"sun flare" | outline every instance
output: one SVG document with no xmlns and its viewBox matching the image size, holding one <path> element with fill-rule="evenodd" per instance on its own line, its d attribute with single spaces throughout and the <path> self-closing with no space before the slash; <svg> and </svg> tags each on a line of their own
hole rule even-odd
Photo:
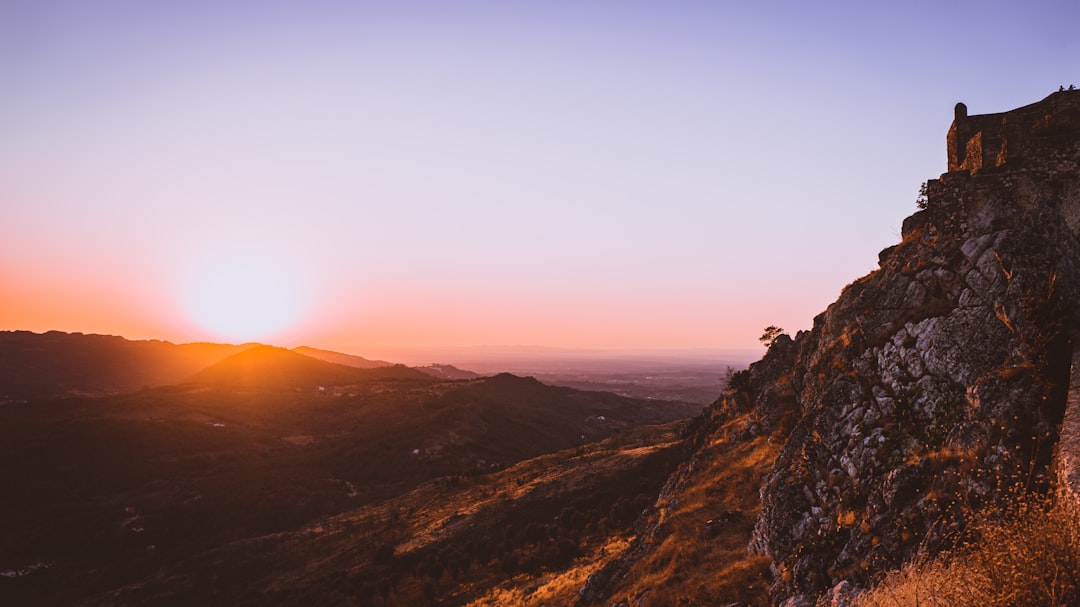
<svg viewBox="0 0 1080 607">
<path fill-rule="evenodd" d="M 264 340 L 284 333 L 301 321 L 306 311 L 306 297 L 300 281 L 287 265 L 265 257 L 235 256 L 205 264 L 188 279 L 184 299 L 185 312 L 193 322 L 216 337 L 236 341 L 251 341 Z"/>
</svg>

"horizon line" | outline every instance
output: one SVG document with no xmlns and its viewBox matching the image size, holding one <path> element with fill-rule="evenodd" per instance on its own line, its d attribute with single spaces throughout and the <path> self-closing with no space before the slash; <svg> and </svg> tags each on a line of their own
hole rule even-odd
<svg viewBox="0 0 1080 607">
<path fill-rule="evenodd" d="M 0 332 L 25 333 L 44 335 L 49 333 L 118 338 L 134 342 L 159 342 L 177 345 L 195 345 L 199 344 L 233 346 L 258 345 L 280 347 L 291 350 L 306 347 L 363 357 L 374 356 L 373 352 L 397 352 L 402 354 L 439 353 L 478 354 L 491 355 L 501 353 L 508 354 L 601 356 L 605 355 L 624 356 L 683 356 L 687 357 L 728 356 L 760 358 L 763 352 L 756 348 L 728 346 L 599 346 L 551 345 L 516 343 L 458 344 L 451 345 L 443 344 L 420 345 L 416 344 L 383 344 L 351 345 L 343 347 L 320 345 L 316 342 L 298 342 L 294 345 L 282 345 L 255 340 L 238 342 L 202 340 L 186 341 L 175 341 L 158 337 L 131 337 L 114 333 L 105 333 L 52 329 L 37 331 L 30 329 L 0 329 Z M 366 354 L 356 354 L 362 350 Z"/>
</svg>

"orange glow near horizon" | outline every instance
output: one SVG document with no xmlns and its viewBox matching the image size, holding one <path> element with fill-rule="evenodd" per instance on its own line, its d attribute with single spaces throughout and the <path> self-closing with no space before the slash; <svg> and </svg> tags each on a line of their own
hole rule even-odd
<svg viewBox="0 0 1080 607">
<path fill-rule="evenodd" d="M 988 15 L 982 29 L 1034 34 L 985 61 L 1011 66 L 1009 82 L 960 73 L 941 59 L 967 51 L 952 27 L 973 9 L 960 2 L 928 24 L 923 11 L 902 3 L 831 12 L 793 3 L 782 19 L 761 3 L 695 3 L 675 12 L 658 4 L 498 3 L 493 9 L 431 2 L 422 12 L 390 3 L 149 3 L 24 2 L 3 12 L 0 121 L 0 330 L 65 331 L 173 341 L 256 341 L 287 347 L 306 345 L 366 355 L 376 346 L 439 347 L 500 345 L 617 350 L 756 348 L 764 326 L 806 330 L 846 284 L 876 268 L 877 252 L 896 243 L 920 183 L 944 171 L 943 145 L 955 102 L 965 99 L 974 114 L 1017 107 L 1047 95 L 1076 67 L 1069 19 L 1046 20 L 1039 10 Z M 908 33 L 915 27 L 926 41 L 912 54 Z M 882 116 L 888 116 L 889 146 L 880 146 Z"/>
<path fill-rule="evenodd" d="M 633 351 L 706 348 L 757 348 L 763 319 L 793 331 L 806 319 L 783 309 L 779 293 L 765 293 L 765 302 L 754 307 L 728 305 L 705 285 L 689 295 L 662 288 L 639 290 L 631 284 L 560 284 L 536 279 L 530 284 L 503 279 L 501 291 L 490 276 L 459 273 L 446 277 L 364 272 L 380 263 L 347 267 L 314 257 L 310 251 L 271 245 L 246 237 L 215 244 L 203 243 L 198 251 L 160 263 L 148 263 L 140 256 L 97 260 L 91 251 L 84 256 L 82 271 L 59 260 L 32 267 L 0 261 L 3 282 L 20 286 L 16 297 L 0 298 L 0 330 L 62 331 L 119 335 L 131 339 L 159 339 L 175 342 L 257 342 L 286 347 L 305 345 L 369 357 L 382 350 L 486 346 L 529 346 Z M 815 300 L 826 301 L 835 294 L 816 284 Z M 806 295 L 813 286 L 794 283 Z"/>
</svg>

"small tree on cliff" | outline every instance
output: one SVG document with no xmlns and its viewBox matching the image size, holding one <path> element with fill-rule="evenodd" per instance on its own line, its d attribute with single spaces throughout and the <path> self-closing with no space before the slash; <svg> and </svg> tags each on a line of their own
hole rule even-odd
<svg viewBox="0 0 1080 607">
<path fill-rule="evenodd" d="M 921 210 L 925 210 L 928 206 L 927 182 L 924 181 L 920 186 L 918 195 L 916 199 L 916 204 L 917 208 Z"/>
<path fill-rule="evenodd" d="M 770 348 L 780 336 L 784 334 L 784 330 L 778 326 L 770 325 L 764 329 L 764 334 L 758 339 L 766 348 Z"/>
</svg>

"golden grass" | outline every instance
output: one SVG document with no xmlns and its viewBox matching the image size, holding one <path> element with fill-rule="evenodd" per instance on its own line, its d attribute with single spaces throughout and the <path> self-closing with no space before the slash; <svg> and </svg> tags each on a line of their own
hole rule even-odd
<svg viewBox="0 0 1080 607">
<path fill-rule="evenodd" d="M 723 605 L 734 603 L 756 606 L 769 604 L 769 557 L 748 554 L 747 548 L 760 507 L 758 492 L 762 478 L 770 470 L 780 444 L 770 444 L 765 436 L 746 441 L 734 438 L 747 421 L 742 416 L 722 428 L 714 441 L 704 447 L 696 457 L 691 471 L 684 470 L 688 482 L 671 496 L 658 502 L 659 520 L 666 530 L 628 573 L 626 580 L 616 588 L 611 603 L 621 599 L 631 604 L 652 607 L 683 605 Z"/>
<path fill-rule="evenodd" d="M 520 574 L 508 583 L 493 588 L 484 596 L 469 603 L 467 607 L 502 607 L 511 605 L 519 607 L 541 607 L 553 605 L 572 605 L 576 599 L 578 591 L 585 583 L 590 575 L 600 570 L 606 562 L 607 555 L 620 553 L 626 549 L 630 543 L 628 538 L 616 536 L 611 538 L 603 545 L 596 548 L 589 554 L 576 560 L 573 566 L 563 571 L 549 572 L 534 576 Z"/>
<path fill-rule="evenodd" d="M 951 553 L 934 558 L 918 560 L 888 574 L 875 588 L 859 597 L 855 607 L 952 607 L 1059 606 L 1080 604 L 1080 520 L 1074 510 L 1045 497 L 1026 495 L 1017 499 L 1006 508 L 976 516 L 971 526 L 969 542 Z"/>
</svg>

